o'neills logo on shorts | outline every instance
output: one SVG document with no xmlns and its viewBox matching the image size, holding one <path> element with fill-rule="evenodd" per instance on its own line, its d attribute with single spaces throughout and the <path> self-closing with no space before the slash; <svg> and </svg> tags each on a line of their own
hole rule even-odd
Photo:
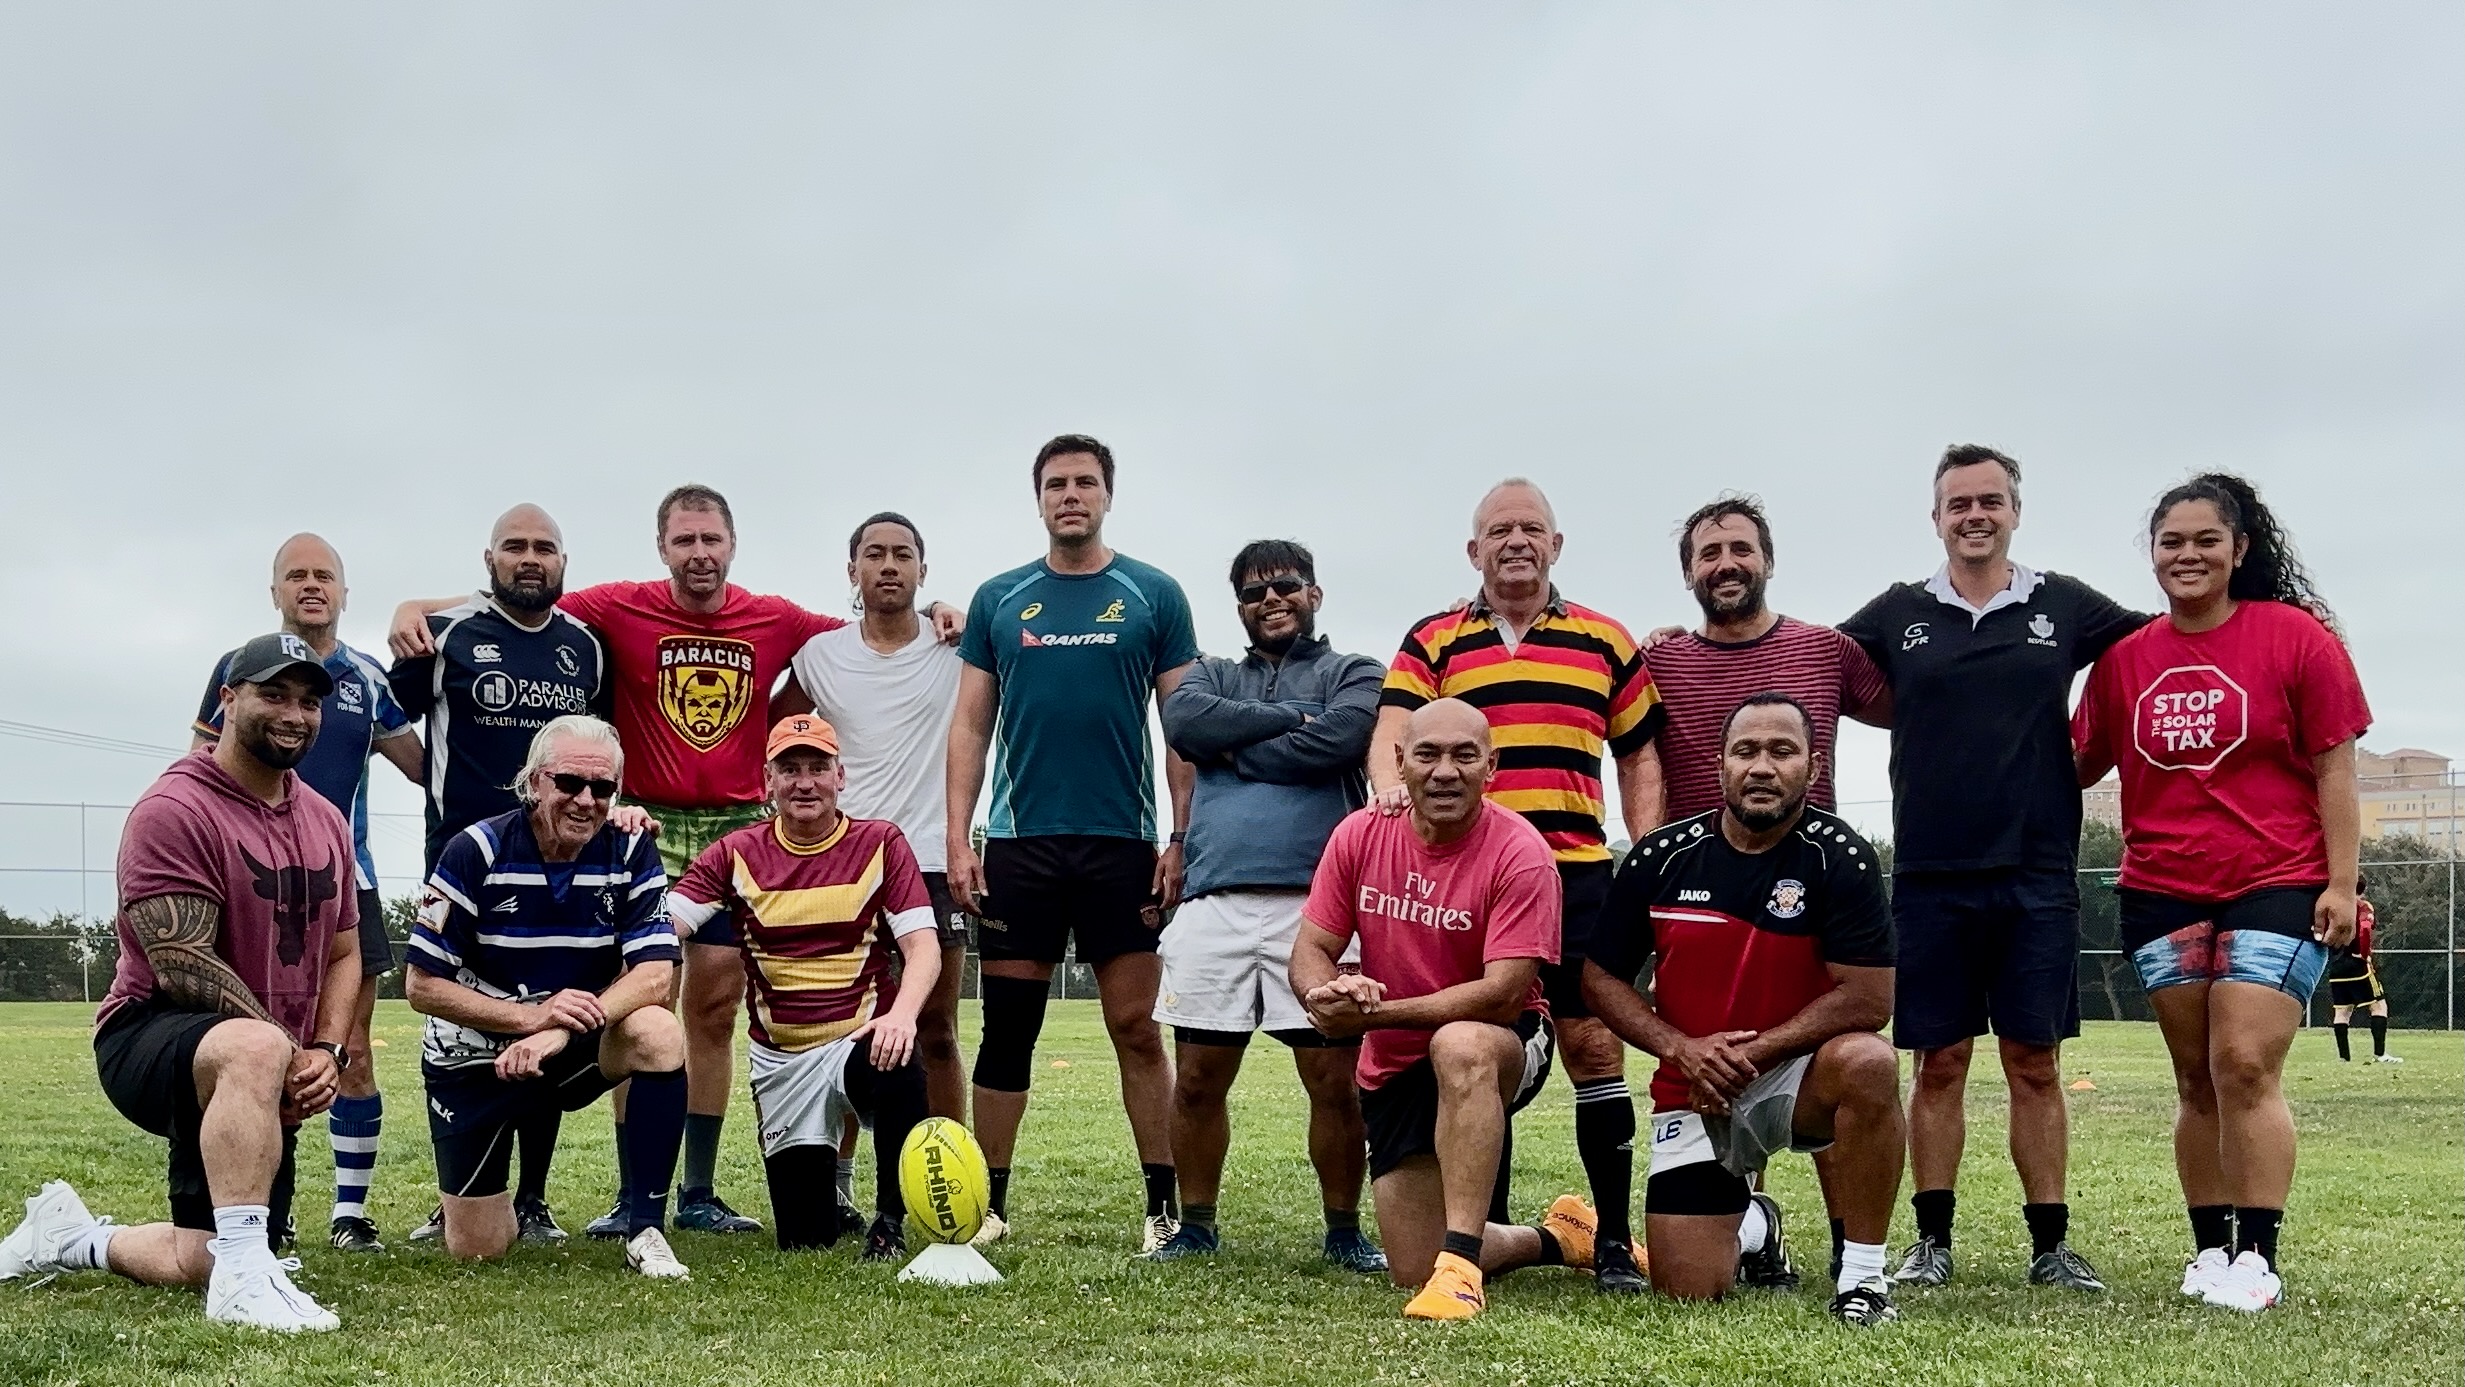
<svg viewBox="0 0 2465 1387">
<path fill-rule="evenodd" d="M 2136 700 L 2132 732 L 2136 749 L 2150 765 L 2163 769 L 2207 771 L 2214 768 L 2247 737 L 2249 702 L 2247 692 L 2215 665 L 2198 665 L 2170 668 L 2156 677 Z"/>
<path fill-rule="evenodd" d="M 741 722 L 749 708 L 754 686 L 754 647 L 745 641 L 701 636 L 674 635 L 661 638 L 657 648 L 659 704 L 662 712 L 677 735 L 698 751 L 711 750 Z"/>
<path fill-rule="evenodd" d="M 1358 889 L 1355 908 L 1362 914 L 1379 916 L 1410 924 L 1450 931 L 1469 931 L 1475 926 L 1469 909 L 1448 906 L 1433 899 L 1438 882 L 1408 870 L 1403 895 L 1392 893 L 1372 884 L 1364 883 Z"/>
</svg>

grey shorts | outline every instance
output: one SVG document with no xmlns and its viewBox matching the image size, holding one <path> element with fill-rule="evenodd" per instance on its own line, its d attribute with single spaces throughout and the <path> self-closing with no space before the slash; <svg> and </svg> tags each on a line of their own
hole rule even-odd
<svg viewBox="0 0 2465 1387">
<path fill-rule="evenodd" d="M 1703 1115 L 1688 1111 L 1659 1112 L 1652 1117 L 1650 1175 L 1652 1180 L 1705 1163 L 1713 1163 L 1741 1181 L 1762 1171 L 1774 1155 L 1786 1151 L 1812 1152 L 1830 1146 L 1830 1140 L 1800 1140 L 1794 1130 L 1794 1110 L 1811 1061 L 1810 1053 L 1757 1076 L 1739 1095 L 1727 1116 Z"/>
</svg>

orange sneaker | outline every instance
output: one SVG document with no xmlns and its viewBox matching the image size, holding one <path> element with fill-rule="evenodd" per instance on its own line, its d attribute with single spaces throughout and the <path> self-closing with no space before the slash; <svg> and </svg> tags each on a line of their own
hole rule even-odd
<svg viewBox="0 0 2465 1387">
<path fill-rule="evenodd" d="M 1456 1254 L 1441 1252 L 1436 1259 L 1430 1278 L 1404 1309 L 1405 1318 L 1428 1320 L 1460 1320 L 1472 1318 L 1485 1308 L 1482 1273 L 1477 1266 Z"/>
<path fill-rule="evenodd" d="M 1597 1220 L 1596 1211 L 1578 1196 L 1569 1194 L 1558 1197 L 1550 1205 L 1539 1226 L 1557 1239 L 1566 1267 L 1589 1271 L 1592 1267 Z"/>
</svg>

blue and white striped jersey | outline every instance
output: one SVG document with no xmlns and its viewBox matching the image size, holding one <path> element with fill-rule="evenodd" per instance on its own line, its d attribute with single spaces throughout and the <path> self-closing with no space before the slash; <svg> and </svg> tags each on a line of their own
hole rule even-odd
<svg viewBox="0 0 2465 1387">
<path fill-rule="evenodd" d="M 376 886 L 374 863 L 368 845 L 367 764 L 375 743 L 412 732 L 411 718 L 394 698 L 385 670 L 366 654 L 338 641 L 334 651 L 320 660 L 335 686 L 324 700 L 320 732 L 295 769 L 303 781 L 343 813 L 352 826 L 356 863 L 356 885 L 364 890 Z M 208 742 L 219 740 L 221 728 L 220 693 L 233 651 L 218 659 L 191 729 Z"/>
<path fill-rule="evenodd" d="M 680 959 L 679 944 L 664 911 L 666 879 L 655 845 L 648 833 L 623 834 L 606 825 L 572 862 L 545 863 L 524 811 L 520 809 L 475 823 L 448 842 L 426 887 L 407 951 L 408 964 L 493 998 L 530 1002 L 568 988 L 600 993 L 631 965 Z M 430 1068 L 449 1069 L 488 1064 L 517 1036 L 484 1032 L 431 1016 L 425 1031 L 422 1060 Z"/>
</svg>

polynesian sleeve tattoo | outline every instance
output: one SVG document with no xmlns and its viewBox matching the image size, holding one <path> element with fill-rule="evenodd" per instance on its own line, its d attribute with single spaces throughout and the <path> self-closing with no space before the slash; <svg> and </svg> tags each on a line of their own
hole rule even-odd
<svg viewBox="0 0 2465 1387">
<path fill-rule="evenodd" d="M 184 1009 L 272 1021 L 271 1014 L 213 949 L 220 922 L 220 906 L 212 900 L 192 895 L 161 895 L 128 905 L 126 914 L 139 945 L 155 973 L 155 994 Z"/>
</svg>

